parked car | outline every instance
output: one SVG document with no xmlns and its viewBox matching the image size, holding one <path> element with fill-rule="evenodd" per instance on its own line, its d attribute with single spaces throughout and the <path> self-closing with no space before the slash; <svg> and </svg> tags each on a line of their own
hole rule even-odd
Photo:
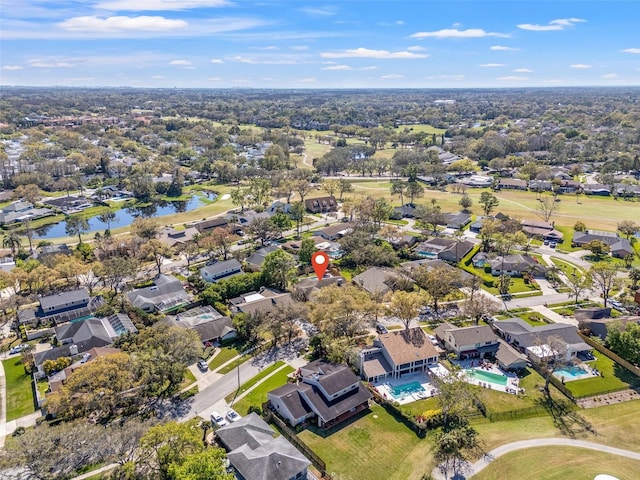
<svg viewBox="0 0 640 480">
<path fill-rule="evenodd" d="M 27 348 L 28 348 L 28 344 L 21 344 L 11 348 L 9 352 L 11 354 L 15 354 L 20 353 Z"/>
<path fill-rule="evenodd" d="M 549 247 L 553 249 L 556 248 L 557 244 L 554 242 L 550 242 L 549 245 Z"/>
<path fill-rule="evenodd" d="M 385 334 L 388 333 L 388 329 L 383 325 L 380 323 L 379 322 L 376 326 L 376 329 L 377 333 L 381 334 Z"/>
<path fill-rule="evenodd" d="M 213 411 L 211 414 L 211 421 L 214 426 L 221 427 L 228 425 L 226 421 L 217 411 Z"/>
<path fill-rule="evenodd" d="M 229 409 L 226 413 L 226 419 L 230 422 L 232 423 L 242 418 L 239 414 L 232 409 Z"/>
<path fill-rule="evenodd" d="M 203 372 L 208 370 L 208 366 L 207 362 L 203 359 L 202 359 L 197 362 L 197 364 L 198 368 Z"/>
</svg>

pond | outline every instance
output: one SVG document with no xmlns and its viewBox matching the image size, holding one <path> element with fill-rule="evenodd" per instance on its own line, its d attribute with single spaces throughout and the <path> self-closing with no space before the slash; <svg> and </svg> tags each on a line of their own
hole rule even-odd
<svg viewBox="0 0 640 480">
<path fill-rule="evenodd" d="M 111 229 L 129 226 L 133 222 L 136 217 L 159 217 L 176 213 L 182 213 L 191 211 L 201 206 L 206 204 L 201 196 L 194 195 L 189 201 L 177 201 L 167 202 L 165 201 L 155 202 L 150 205 L 142 207 L 128 207 L 116 211 L 116 219 L 111 222 Z M 41 239 L 49 239 L 69 236 L 66 234 L 66 220 L 58 223 L 41 227 L 36 230 L 36 234 L 34 238 Z M 84 235 L 91 235 L 96 232 L 102 232 L 107 229 L 107 224 L 99 220 L 97 215 L 88 219 L 89 229 Z M 215 200 L 211 197 L 216 194 L 208 193 L 207 200 Z"/>
</svg>

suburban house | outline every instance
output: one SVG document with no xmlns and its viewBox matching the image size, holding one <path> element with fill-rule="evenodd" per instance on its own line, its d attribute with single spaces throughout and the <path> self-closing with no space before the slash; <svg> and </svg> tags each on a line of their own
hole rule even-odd
<svg viewBox="0 0 640 480">
<path fill-rule="evenodd" d="M 153 286 L 134 290 L 128 293 L 127 297 L 134 307 L 140 308 L 148 313 L 159 312 L 166 313 L 187 304 L 191 301 L 191 297 L 185 290 L 180 280 L 170 275 L 161 274 L 155 277 Z"/>
<path fill-rule="evenodd" d="M 483 188 L 490 187 L 493 183 L 493 178 L 491 177 L 479 175 L 473 175 L 461 179 L 457 182 L 469 187 L 476 188 Z"/>
<path fill-rule="evenodd" d="M 207 234 L 212 231 L 218 228 L 224 229 L 228 228 L 234 233 L 240 228 L 234 223 L 230 223 L 226 218 L 222 217 L 216 218 L 199 222 L 193 225 L 199 233 L 203 234 Z"/>
<path fill-rule="evenodd" d="M 562 242 L 563 238 L 563 234 L 554 228 L 554 224 L 540 220 L 524 219 L 521 223 L 523 232 L 532 237 L 540 237 L 546 240 L 556 242 Z"/>
<path fill-rule="evenodd" d="M 287 384 L 268 393 L 268 398 L 271 408 L 293 426 L 297 425 L 310 418 L 316 417 L 317 425 L 322 428 L 329 428 L 347 419 L 368 408 L 372 395 L 360 381 L 350 368 L 344 365 L 330 363 L 323 360 L 315 360 L 299 369 L 298 375 L 302 381 L 296 384 Z"/>
<path fill-rule="evenodd" d="M 353 225 L 349 223 L 338 223 L 328 227 L 311 232 L 315 236 L 319 236 L 329 241 L 335 241 L 352 232 L 353 228 Z"/>
<path fill-rule="evenodd" d="M 437 327 L 434 331 L 436 338 L 444 344 L 446 350 L 455 354 L 458 359 L 484 358 L 486 356 L 494 356 L 499 347 L 498 338 L 489 326 L 485 325 L 474 326 L 459 328 L 445 322 Z"/>
<path fill-rule="evenodd" d="M 614 257 L 623 259 L 629 255 L 633 256 L 635 253 L 634 249 L 630 242 L 625 238 L 620 238 L 619 240 L 610 246 L 610 251 L 612 256 Z"/>
<path fill-rule="evenodd" d="M 401 218 L 415 218 L 417 211 L 417 206 L 412 203 L 407 203 L 399 207 L 394 207 L 392 215 L 396 218 L 400 217 Z"/>
<path fill-rule="evenodd" d="M 265 311 L 279 308 L 290 304 L 295 301 L 290 293 L 282 293 L 265 288 L 261 288 L 260 292 L 250 292 L 230 300 L 231 308 L 232 313 L 241 313 L 250 314 L 259 311 Z"/>
<path fill-rule="evenodd" d="M 447 151 L 441 148 L 440 146 L 433 145 L 427 148 L 427 152 L 434 151 L 437 155 L 440 162 L 445 165 L 449 165 L 457 161 L 462 159 L 462 157 Z"/>
<path fill-rule="evenodd" d="M 536 259 L 528 255 L 518 254 L 511 254 L 513 255 L 499 256 L 488 261 L 491 268 L 491 274 L 495 276 L 505 275 L 512 276 L 521 276 L 526 272 L 530 273 L 534 276 L 544 276 L 546 269 L 536 261 Z"/>
<path fill-rule="evenodd" d="M 268 254 L 277 250 L 280 248 L 278 245 L 269 245 L 259 249 L 246 259 L 245 261 L 249 269 L 253 271 L 260 271 L 263 263 L 265 259 Z"/>
<path fill-rule="evenodd" d="M 304 203 L 307 211 L 311 213 L 322 213 L 333 212 L 337 211 L 338 204 L 334 196 L 327 196 L 325 197 L 321 197 L 315 198 L 305 199 Z"/>
<path fill-rule="evenodd" d="M 528 182 L 528 186 L 530 190 L 536 192 L 551 191 L 553 187 L 552 181 L 535 179 Z"/>
<path fill-rule="evenodd" d="M 510 178 L 501 178 L 498 183 L 497 188 L 498 190 L 503 189 L 509 189 L 522 190 L 526 191 L 528 187 L 527 181 L 522 179 Z"/>
<path fill-rule="evenodd" d="M 185 244 L 189 242 L 193 239 L 195 235 L 199 235 L 199 231 L 194 227 L 187 227 L 181 230 L 177 230 L 171 227 L 169 227 L 162 230 L 159 235 L 159 240 L 168 246 L 173 247 Z"/>
<path fill-rule="evenodd" d="M 57 208 L 66 214 L 71 214 L 76 213 L 91 207 L 94 205 L 93 201 L 83 196 L 66 196 L 45 200 L 41 203 L 45 205 Z"/>
<path fill-rule="evenodd" d="M 501 339 L 499 339 L 499 347 L 495 354 L 495 359 L 501 369 L 508 371 L 515 371 L 523 369 L 527 367 L 528 360 L 526 356 L 515 349 Z"/>
<path fill-rule="evenodd" d="M 480 233 L 483 227 L 483 222 L 486 222 L 494 220 L 494 217 L 490 216 L 477 216 L 476 220 L 470 224 L 469 231 L 478 234 Z"/>
<path fill-rule="evenodd" d="M 586 195 L 611 196 L 611 187 L 607 185 L 599 184 L 588 184 L 586 183 L 582 185 L 583 193 Z"/>
<path fill-rule="evenodd" d="M 256 413 L 252 412 L 234 422 L 230 423 L 216 431 L 216 438 L 227 451 L 227 458 L 238 480 L 307 480 L 307 469 L 312 463 L 305 457 L 282 435 L 276 437 L 273 429 Z"/>
<path fill-rule="evenodd" d="M 456 212 L 454 213 L 448 213 L 444 215 L 446 220 L 445 227 L 457 230 L 461 230 L 470 223 L 472 218 L 471 214 L 464 212 Z"/>
<path fill-rule="evenodd" d="M 474 245 L 471 241 L 465 240 L 458 241 L 452 239 L 435 237 L 418 244 L 415 250 L 418 255 L 429 258 L 435 259 L 435 258 L 453 263 L 457 263 L 467 254 L 473 249 Z"/>
<path fill-rule="evenodd" d="M 43 261 L 48 258 L 52 258 L 58 255 L 71 256 L 73 252 L 66 243 L 60 244 L 48 245 L 40 247 L 34 255 L 38 260 Z"/>
<path fill-rule="evenodd" d="M 37 208 L 28 202 L 20 200 L 16 202 L 12 203 L 5 207 L 0 212 L 0 224 L 5 225 L 20 222 L 26 219 L 32 220 L 35 219 L 55 215 L 53 210 L 46 208 Z"/>
<path fill-rule="evenodd" d="M 229 317 L 223 316 L 211 306 L 205 305 L 206 306 L 197 307 L 175 315 L 168 315 L 163 321 L 169 325 L 190 329 L 194 330 L 199 336 L 202 342 L 221 342 L 235 338 L 237 333 L 232 321 Z"/>
<path fill-rule="evenodd" d="M 103 302 L 102 297 L 90 297 L 88 291 L 84 288 L 82 288 L 39 298 L 41 299 L 39 308 L 32 308 L 19 311 L 18 318 L 20 324 L 35 324 L 45 322 L 51 322 L 58 324 L 74 320 L 92 315 Z"/>
<path fill-rule="evenodd" d="M 294 289 L 294 294 L 295 298 L 301 301 L 306 301 L 310 300 L 313 293 L 323 288 L 334 285 L 340 287 L 346 284 L 346 280 L 341 276 L 333 276 L 326 278 L 318 279 L 314 276 L 312 277 L 302 279 L 295 284 Z"/>
<path fill-rule="evenodd" d="M 538 362 L 552 354 L 557 355 L 561 353 L 556 350 L 561 347 L 564 351 L 567 359 L 582 353 L 589 353 L 594 349 L 578 335 L 576 327 L 572 325 L 554 323 L 548 325 L 533 327 L 518 317 L 512 319 L 493 322 L 492 326 L 496 333 L 507 342 L 515 347 L 521 352 L 526 353 L 531 360 Z"/>
<path fill-rule="evenodd" d="M 110 347 L 94 347 L 83 354 L 81 359 L 60 371 L 52 375 L 50 375 L 48 379 L 49 383 L 49 389 L 51 393 L 55 392 L 61 389 L 66 382 L 66 381 L 75 371 L 99 357 L 110 355 L 121 352 L 121 349 Z"/>
<path fill-rule="evenodd" d="M 431 365 L 437 363 L 439 352 L 420 327 L 407 329 L 391 331 L 380 335 L 374 340 L 373 345 L 362 350 L 359 355 L 360 363 L 360 375 L 369 382 L 378 382 L 388 377 L 397 378 L 404 374 L 416 372 L 423 372 Z"/>
<path fill-rule="evenodd" d="M 208 282 L 215 282 L 224 278 L 228 278 L 242 273 L 242 266 L 238 260 L 234 259 L 217 262 L 206 266 L 200 269 L 200 272 L 203 279 Z"/>
<path fill-rule="evenodd" d="M 352 278 L 353 283 L 357 285 L 372 294 L 379 294 L 383 295 L 395 289 L 395 285 L 410 283 L 414 283 L 412 279 L 403 273 L 388 267 L 372 267 Z"/>
<path fill-rule="evenodd" d="M 436 260 L 428 259 L 422 259 L 413 261 L 405 262 L 400 265 L 400 268 L 409 274 L 409 277 L 414 272 L 421 267 L 430 270 L 434 268 L 443 268 L 455 275 L 458 275 L 459 281 L 455 284 L 461 288 L 465 283 L 467 281 L 474 277 L 473 275 L 441 260 L 435 259 Z"/>
<path fill-rule="evenodd" d="M 588 230 L 584 232 L 575 231 L 572 240 L 572 246 L 583 246 L 594 240 L 601 241 L 609 246 L 612 256 L 619 258 L 624 258 L 629 254 L 633 255 L 635 253 L 632 245 L 627 239 L 619 237 L 618 232 L 613 232 L 593 230 Z"/>
<path fill-rule="evenodd" d="M 584 318 L 579 321 L 579 328 L 583 331 L 588 331 L 590 336 L 596 336 L 603 340 L 606 338 L 609 329 L 613 327 L 617 327 L 621 329 L 624 329 L 628 323 L 635 323 L 640 324 L 640 316 L 627 316 L 629 317 L 607 318 Z"/>
<path fill-rule="evenodd" d="M 116 338 L 127 332 L 137 333 L 137 329 L 126 314 L 115 314 L 108 317 L 100 318 L 93 318 L 76 322 L 70 322 L 55 328 L 55 336 L 61 346 L 34 353 L 34 364 L 37 370 L 37 374 L 41 379 L 44 375 L 43 363 L 47 360 L 55 360 L 61 357 L 70 357 L 87 352 L 95 347 L 105 347 L 111 345 Z"/>
</svg>

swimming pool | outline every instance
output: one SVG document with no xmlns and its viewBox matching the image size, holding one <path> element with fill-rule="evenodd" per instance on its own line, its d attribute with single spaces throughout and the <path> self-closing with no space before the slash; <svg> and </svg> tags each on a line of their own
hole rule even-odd
<svg viewBox="0 0 640 480">
<path fill-rule="evenodd" d="M 507 385 L 508 378 L 506 376 L 482 370 L 474 369 L 466 369 L 465 371 L 467 375 L 471 378 L 476 380 L 481 381 L 492 383 L 503 386 Z"/>
<path fill-rule="evenodd" d="M 561 379 L 563 377 L 567 380 L 574 380 L 583 377 L 590 374 L 585 369 L 580 366 L 570 366 L 560 369 L 559 369 L 554 372 L 554 376 L 555 376 Z"/>
<path fill-rule="evenodd" d="M 415 381 L 409 383 L 389 388 L 392 397 L 397 400 L 402 398 L 407 395 L 426 391 L 419 382 Z"/>
</svg>

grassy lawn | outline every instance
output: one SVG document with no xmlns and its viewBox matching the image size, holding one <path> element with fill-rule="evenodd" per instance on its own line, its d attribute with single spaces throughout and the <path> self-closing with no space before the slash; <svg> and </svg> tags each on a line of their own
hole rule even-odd
<svg viewBox="0 0 640 480">
<path fill-rule="evenodd" d="M 239 394 L 240 394 L 248 390 L 267 376 L 275 371 L 283 365 L 284 365 L 284 361 L 279 361 L 261 371 L 256 375 L 246 382 L 241 385 L 239 390 Z M 225 397 L 225 401 L 228 403 L 236 396 L 236 392 L 234 392 Z"/>
<path fill-rule="evenodd" d="M 8 421 L 13 420 L 32 413 L 35 411 L 31 377 L 25 374 L 23 366 L 21 362 L 21 357 L 16 357 L 5 361 L 4 359 L 3 364 L 6 380 L 7 400 L 6 398 L 7 408 L 6 417 Z"/>
<path fill-rule="evenodd" d="M 497 286 L 499 277 L 495 277 L 490 273 L 486 273 L 483 268 L 477 268 L 472 265 L 474 264 L 465 265 L 462 261 L 459 266 L 459 267 L 470 273 L 479 277 L 484 280 L 483 288 L 487 291 L 495 295 L 499 294 Z M 534 293 L 539 291 L 539 286 L 537 284 L 525 284 L 524 279 L 519 277 L 512 277 L 512 284 L 509 290 L 509 294 L 522 293 Z"/>
<path fill-rule="evenodd" d="M 258 385 L 244 397 L 234 404 L 234 409 L 241 415 L 246 415 L 250 406 L 256 406 L 261 407 L 262 404 L 267 401 L 267 393 L 283 385 L 287 382 L 288 375 L 294 371 L 293 367 L 286 366 Z"/>
<path fill-rule="evenodd" d="M 219 373 L 224 375 L 232 371 L 237 367 L 252 358 L 251 357 L 250 355 L 243 355 L 225 366 L 219 369 L 218 372 Z"/>
<path fill-rule="evenodd" d="M 529 449 L 512 452 L 496 459 L 485 469 L 472 479 L 477 480 L 490 480 L 502 478 L 516 478 L 521 480 L 534 479 L 554 480 L 573 479 L 593 479 L 597 474 L 604 473 L 614 475 L 622 480 L 631 480 L 637 477 L 637 472 L 640 467 L 640 461 L 591 450 L 571 447 L 538 447 Z"/>
<path fill-rule="evenodd" d="M 189 369 L 185 369 L 184 376 L 184 378 L 179 388 L 181 390 L 187 387 L 196 382 L 196 380 L 195 376 Z"/>
<path fill-rule="evenodd" d="M 594 353 L 597 359 L 595 362 L 587 362 L 592 368 L 596 368 L 604 375 L 600 377 L 594 377 L 582 380 L 577 380 L 566 383 L 566 387 L 571 391 L 573 395 L 580 397 L 598 394 L 629 386 L 640 386 L 640 378 L 635 375 L 599 352 Z"/>
<path fill-rule="evenodd" d="M 522 319 L 529 324 L 533 326 L 538 326 L 545 325 L 552 322 L 548 318 L 537 312 L 527 312 L 516 315 Z"/>
<path fill-rule="evenodd" d="M 371 408 L 371 412 L 357 417 L 342 428 L 325 437 L 318 432 L 307 430 L 300 433 L 299 437 L 327 463 L 328 471 L 336 478 L 354 480 L 419 480 L 421 476 L 430 471 L 432 466 L 431 443 L 427 440 L 422 440 L 401 423 L 397 421 L 381 407 L 374 404 Z"/>
<path fill-rule="evenodd" d="M 221 347 L 219 352 L 215 355 L 209 363 L 209 370 L 215 370 L 223 364 L 240 354 L 240 352 L 236 345 L 228 345 L 230 346 Z"/>
</svg>

